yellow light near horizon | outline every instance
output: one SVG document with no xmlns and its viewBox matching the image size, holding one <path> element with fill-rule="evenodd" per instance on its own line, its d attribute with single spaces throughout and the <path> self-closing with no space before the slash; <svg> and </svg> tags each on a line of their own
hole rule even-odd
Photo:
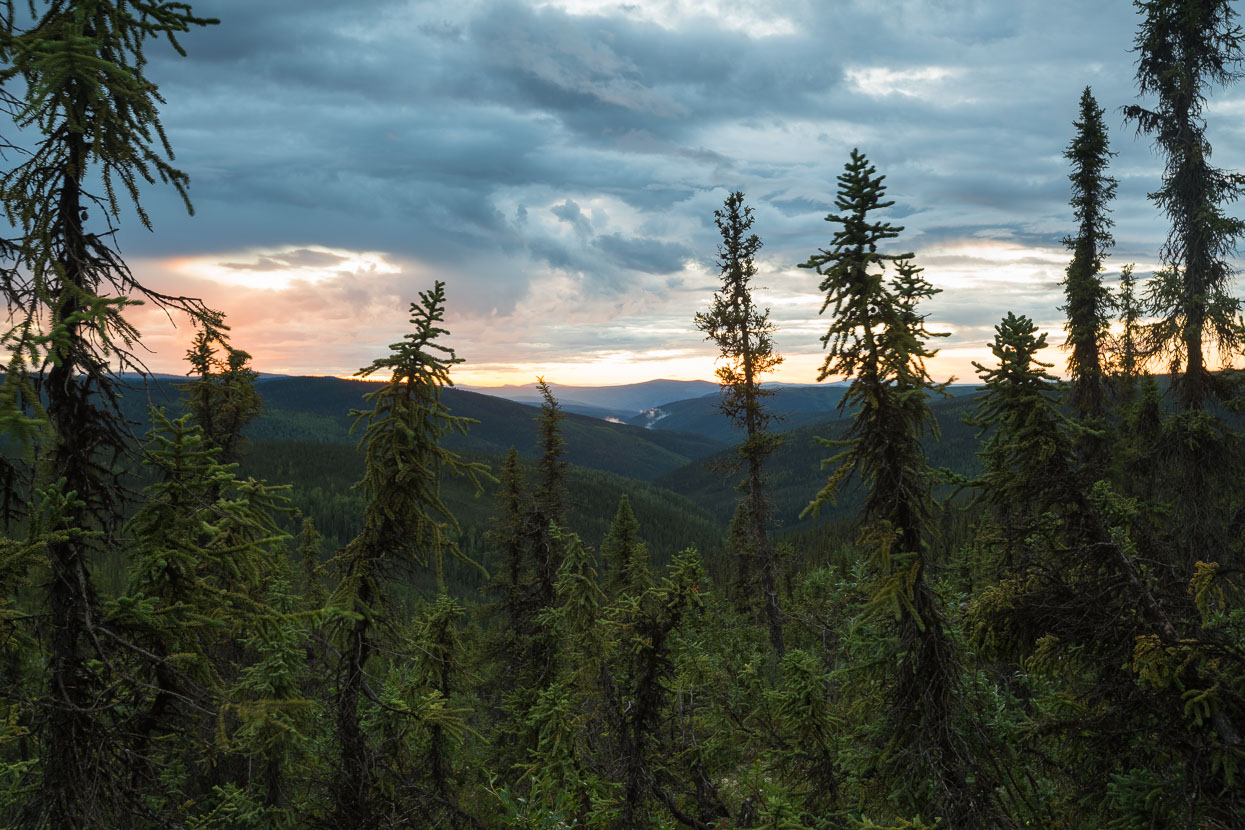
<svg viewBox="0 0 1245 830">
<path fill-rule="evenodd" d="M 386 260 L 383 253 L 356 251 L 311 245 L 273 249 L 251 249 L 241 252 L 208 256 L 176 258 L 164 261 L 171 270 L 185 275 L 218 283 L 263 290 L 285 290 L 295 283 L 313 284 L 347 275 L 400 273 L 402 269 Z"/>
</svg>

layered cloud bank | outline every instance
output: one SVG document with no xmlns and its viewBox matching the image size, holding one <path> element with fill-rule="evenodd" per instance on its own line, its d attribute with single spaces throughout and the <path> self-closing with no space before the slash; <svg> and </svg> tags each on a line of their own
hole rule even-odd
<svg viewBox="0 0 1245 830">
<path fill-rule="evenodd" d="M 448 281 L 450 342 L 468 362 L 456 376 L 470 383 L 524 382 L 539 373 L 566 383 L 620 383 L 654 377 L 711 378 L 714 354 L 691 324 L 715 288 L 713 211 L 735 188 L 746 191 L 764 244 L 758 294 L 778 322 L 783 381 L 811 381 L 821 360 L 818 278 L 796 266 L 830 241 L 835 178 L 856 145 L 889 177 L 892 220 L 908 228 L 896 246 L 913 251 L 942 294 L 929 304 L 933 328 L 951 332 L 935 371 L 971 379 L 971 360 L 985 358 L 993 324 L 1008 310 L 1029 314 L 1061 340 L 1060 281 L 1067 258 L 1059 240 L 1072 229 L 1064 158 L 1080 91 L 1089 83 L 1106 111 L 1115 150 L 1117 247 L 1108 268 L 1135 261 L 1140 274 L 1153 267 L 1166 229 L 1144 195 L 1157 186 L 1161 163 L 1121 122 L 1119 107 L 1135 100 L 1131 44 L 1136 20 L 1130 4 L 919 0 L 737 4 L 712 0 L 500 2 L 281 0 L 200 0 L 194 9 L 223 23 L 184 39 L 190 58 L 155 57 L 152 74 L 168 101 L 164 122 L 191 183 L 198 216 L 186 218 L 170 194 L 151 191 L 156 233 L 123 228 L 123 248 L 138 273 L 164 291 L 199 295 L 228 315 L 237 344 L 266 372 L 349 374 L 403 335 L 408 303 L 436 278 Z M 1245 168 L 1241 93 L 1234 89 L 1213 99 L 1209 130 L 1219 164 Z M 143 321 L 154 369 L 176 372 L 188 335 L 151 309 Z"/>
</svg>

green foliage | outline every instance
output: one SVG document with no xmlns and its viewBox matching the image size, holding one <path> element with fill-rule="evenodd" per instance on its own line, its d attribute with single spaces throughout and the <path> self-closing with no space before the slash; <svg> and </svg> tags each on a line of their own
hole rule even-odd
<svg viewBox="0 0 1245 830">
<path fill-rule="evenodd" d="M 600 546 L 600 555 L 608 574 L 607 585 L 614 594 L 643 592 L 652 581 L 648 548 L 639 535 L 640 526 L 631 507 L 629 498 L 624 494 L 619 500 L 617 512 L 608 532 Z"/>
<path fill-rule="evenodd" d="M 864 613 L 868 616 L 883 613 L 891 619 L 897 638 L 885 657 L 896 669 L 882 684 L 891 715 L 883 728 L 872 728 L 873 763 L 883 772 L 896 804 L 928 817 L 940 816 L 959 827 L 998 826 L 1007 822 L 988 770 L 995 751 L 979 722 L 956 723 L 964 711 L 956 704 L 963 694 L 957 650 L 944 625 L 942 609 L 926 578 L 934 517 L 933 478 L 920 439 L 936 425 L 928 403 L 929 393 L 943 390 L 929 377 L 924 361 L 935 354 L 919 303 L 937 293 L 913 262 L 911 254 L 891 255 L 877 251 L 879 243 L 895 238 L 902 229 L 870 218 L 871 213 L 885 208 L 883 178 L 855 149 L 840 178 L 836 206 L 842 213 L 826 218 L 840 225 L 831 247 L 805 264 L 822 274 L 823 310 L 833 306 L 835 315 L 823 340 L 829 351 L 819 378 L 839 373 L 851 380 L 841 406 L 854 406 L 856 414 L 843 439 L 823 442 L 841 451 L 825 463 L 838 466 L 807 510 L 814 511 L 837 494 L 851 475 L 858 476 L 864 491 L 860 548 L 871 570 Z M 889 283 L 884 280 L 886 264 L 893 263 L 896 271 Z"/>
<path fill-rule="evenodd" d="M 756 455 L 762 458 L 772 449 L 777 438 L 768 430 L 773 418 L 766 410 L 762 402 L 774 392 L 760 387 L 762 376 L 776 369 L 784 359 L 774 351 L 773 334 L 776 328 L 768 319 L 768 309 L 762 310 L 753 303 L 750 285 L 756 274 L 755 257 L 762 244 L 758 236 L 750 232 L 753 222 L 753 210 L 744 204 L 742 191 L 728 195 L 723 210 L 715 210 L 714 215 L 722 240 L 718 247 L 718 261 L 722 282 L 722 289 L 715 293 L 710 309 L 695 315 L 696 327 L 719 347 L 720 358 L 715 372 L 722 388 L 721 411 L 745 434 L 745 442 L 739 449 L 744 459 Z"/>
<path fill-rule="evenodd" d="M 340 776 L 334 791 L 332 811 L 337 821 L 371 826 L 396 809 L 395 782 L 381 781 L 382 771 L 360 718 L 360 698 L 376 696 L 366 679 L 376 631 L 384 632 L 383 614 L 388 603 L 389 581 L 416 566 L 435 567 L 438 585 L 444 585 L 442 563 L 445 552 L 462 556 L 446 533 L 458 525 L 439 493 L 442 469 L 468 477 L 478 488 L 487 471 L 482 464 L 467 461 L 440 445 L 445 432 L 467 430 L 467 419 L 451 415 L 440 401 L 440 389 L 450 383 L 449 370 L 462 360 L 436 341 L 443 333 L 444 283 L 438 281 L 431 292 L 420 292 L 420 301 L 411 305 L 413 331 L 391 346 L 389 355 L 360 370 L 360 376 L 388 370 L 390 381 L 364 397 L 373 409 L 353 412 L 357 424 L 366 424 L 360 443 L 366 458 L 364 475 L 358 486 L 366 497 L 362 532 L 334 557 L 340 580 L 328 603 L 338 619 L 341 642 L 336 699 Z"/>
<path fill-rule="evenodd" d="M 432 292 L 420 292 L 420 302 L 411 304 L 411 323 L 415 330 L 390 347 L 390 354 L 359 370 L 362 377 L 381 371 L 390 371 L 391 380 L 363 397 L 372 409 L 352 411 L 356 424 L 365 426 L 359 445 L 366 457 L 364 477 L 357 485 L 367 500 L 362 531 L 338 557 L 346 578 L 335 597 L 344 598 L 343 586 L 349 584 L 348 595 L 375 594 L 376 587 L 362 588 L 364 582 L 374 583 L 409 566 L 432 567 L 440 574 L 445 553 L 459 554 L 446 533 L 459 527 L 438 492 L 442 470 L 468 477 L 478 488 L 487 471 L 482 463 L 468 462 L 440 445 L 441 437 L 451 431 L 465 432 L 471 421 L 450 414 L 440 401 L 439 389 L 450 384 L 449 369 L 461 360 L 448 348 L 434 342 L 447 331 L 439 327 L 444 315 L 444 282 L 437 282 Z"/>
<path fill-rule="evenodd" d="M 1055 407 L 1061 387 L 1057 378 L 1046 372 L 1052 365 L 1038 360 L 1037 353 L 1046 346 L 1046 333 L 1039 334 L 1031 319 L 1010 313 L 995 327 L 996 335 L 990 347 L 998 366 L 988 367 L 974 362 L 985 387 L 970 423 L 990 433 L 981 450 L 985 468 L 980 487 L 1005 523 L 1007 513 L 1039 514 L 1048 508 L 1052 491 L 1057 491 L 1076 464 L 1071 441 L 1077 428 Z"/>
<path fill-rule="evenodd" d="M 1133 276 L 1134 265 L 1129 264 L 1122 268 L 1117 292 L 1110 302 L 1118 312 L 1117 321 L 1119 325 L 1119 333 L 1108 337 L 1108 348 L 1110 355 L 1110 365 L 1119 399 L 1124 404 L 1131 403 L 1136 393 L 1136 385 L 1145 363 L 1145 356 L 1143 352 L 1142 308 L 1136 295 L 1136 282 Z"/>
<path fill-rule="evenodd" d="M 188 410 L 210 444 L 220 448 L 222 460 L 236 461 L 244 430 L 260 413 L 262 402 L 256 387 L 257 373 L 248 367 L 250 354 L 230 347 L 222 330 L 223 324 L 217 318 L 206 320 L 187 355 L 195 380 L 185 384 L 183 388 Z M 219 345 L 225 354 L 224 361 L 217 357 L 218 350 L 213 344 Z"/>
<path fill-rule="evenodd" d="M 174 754 L 192 776 L 201 775 L 234 752 L 270 763 L 266 802 L 275 810 L 282 802 L 279 769 L 295 719 L 288 710 L 309 706 L 288 674 L 297 672 L 303 627 L 291 615 L 293 601 L 283 586 L 286 535 L 276 527 L 275 515 L 286 509 L 279 488 L 234 477 L 234 466 L 218 462 L 219 449 L 207 444 L 200 428 L 188 426 L 189 415 L 171 422 L 158 410 L 144 461 L 159 477 L 145 492 L 145 502 L 125 528 L 133 536 L 129 580 L 125 592 L 106 605 L 106 625 L 135 645 L 125 673 L 138 692 L 130 702 L 134 715 L 125 740 L 133 768 L 155 779 L 170 757 L 165 735 L 185 733 Z M 262 798 L 247 786 L 206 776 L 203 783 L 229 794 L 218 810 L 233 811 L 237 798 Z M 256 663 L 245 665 L 235 643 L 256 655 Z M 197 784 L 186 783 L 187 795 L 199 795 Z M 172 802 L 161 809 L 180 811 Z"/>
<path fill-rule="evenodd" d="M 807 510 L 814 511 L 833 499 L 851 474 L 858 474 L 867 491 L 865 513 L 869 520 L 890 519 L 894 511 L 913 511 L 913 520 L 921 521 L 928 517 L 929 476 L 918 439 L 935 425 L 926 399 L 928 391 L 935 388 L 925 369 L 924 361 L 935 354 L 924 345 L 931 335 L 916 304 L 936 293 L 911 260 L 911 254 L 894 255 L 878 252 L 878 243 L 897 237 L 902 228 L 870 219 L 870 214 L 894 204 L 884 200 L 883 178 L 862 154 L 854 150 L 840 181 L 835 207 L 844 213 L 826 218 L 843 226 L 834 235 L 832 248 L 810 258 L 802 267 L 816 268 L 825 297 L 821 312 L 833 307 L 834 317 L 822 341 L 829 351 L 819 374 L 819 381 L 835 374 L 852 380 L 839 408 L 860 408 L 844 438 L 827 443 L 842 450 L 826 463 L 838 466 Z M 889 286 L 885 281 L 885 264 L 894 263 L 897 271 Z"/>
</svg>

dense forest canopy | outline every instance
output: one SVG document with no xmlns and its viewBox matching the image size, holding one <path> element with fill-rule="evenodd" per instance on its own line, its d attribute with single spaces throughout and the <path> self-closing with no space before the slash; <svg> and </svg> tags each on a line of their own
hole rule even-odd
<svg viewBox="0 0 1245 830">
<path fill-rule="evenodd" d="M 0 242 L 0 284 L 9 312 L 0 400 L 0 508 L 0 826 L 19 828 L 771 828 L 775 830 L 1059 827 L 1220 829 L 1245 827 L 1245 453 L 1241 302 L 1232 292 L 1242 222 L 1230 214 L 1245 177 L 1213 166 L 1204 110 L 1242 72 L 1242 33 L 1230 0 L 1138 0 L 1137 84 L 1146 101 L 1124 112 L 1165 163 L 1151 198 L 1170 223 L 1159 270 L 1143 281 L 1125 265 L 1117 292 L 1104 283 L 1117 192 L 1104 109 L 1087 86 L 1069 130 L 1065 299 L 1067 384 L 1041 359 L 1049 337 L 1028 317 L 1003 308 L 972 390 L 931 374 L 941 335 L 925 306 L 940 290 L 905 243 L 885 176 L 859 147 L 844 162 L 821 245 L 802 264 L 822 295 L 825 391 L 777 389 L 762 382 L 783 360 L 768 310 L 752 297 L 766 221 L 734 190 L 715 213 L 719 286 L 686 322 L 718 347 L 718 397 L 662 404 L 686 432 L 614 423 L 568 412 L 542 377 L 538 409 L 451 388 L 459 358 L 445 340 L 455 288 L 438 279 L 410 303 L 409 331 L 349 380 L 261 380 L 221 312 L 136 279 L 116 243 L 114 226 L 131 214 L 154 228 L 143 206 L 150 186 L 168 186 L 190 206 L 187 177 L 174 164 L 146 54 L 216 22 L 165 0 L 45 0 L 22 15 L 0 4 L 0 100 L 16 134 L 0 182 L 9 235 Z M 189 317 L 195 333 L 185 381 L 141 386 L 140 301 Z"/>
</svg>

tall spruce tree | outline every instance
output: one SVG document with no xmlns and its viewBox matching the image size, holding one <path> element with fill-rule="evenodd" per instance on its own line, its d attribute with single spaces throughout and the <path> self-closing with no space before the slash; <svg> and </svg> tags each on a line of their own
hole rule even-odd
<svg viewBox="0 0 1245 830">
<path fill-rule="evenodd" d="M 415 568 L 434 567 L 439 577 L 445 554 L 460 555 L 448 533 L 458 525 L 438 492 L 442 471 L 468 476 L 478 486 L 487 469 L 478 463 L 469 463 L 440 444 L 448 431 L 466 432 L 471 420 L 451 415 L 441 400 L 441 388 L 451 385 L 450 369 L 463 360 L 437 341 L 448 332 L 443 327 L 445 297 L 444 283 L 438 280 L 432 290 L 420 292 L 419 302 L 410 304 L 412 331 L 390 346 L 390 354 L 359 370 L 360 378 L 387 371 L 389 380 L 363 398 L 373 408 L 352 413 L 365 428 L 360 444 L 366 459 L 365 475 L 358 485 L 366 497 L 362 531 L 335 558 L 342 579 L 328 603 L 341 617 L 335 708 L 339 758 L 330 814 L 337 826 L 373 827 L 391 819 L 396 805 L 383 794 L 394 792 L 394 782 L 382 782 L 385 773 L 364 727 L 362 705 L 379 703 L 368 676 L 368 668 L 389 628 L 382 623 L 390 600 L 392 580 Z"/>
<path fill-rule="evenodd" d="M 1162 186 L 1150 196 L 1171 221 L 1171 229 L 1161 252 L 1166 268 L 1156 275 L 1148 295 L 1149 313 L 1158 319 L 1148 329 L 1149 346 L 1170 358 L 1180 409 L 1203 409 L 1212 397 L 1225 397 L 1206 364 L 1204 348 L 1210 344 L 1229 357 L 1241 348 L 1240 300 L 1230 294 L 1233 269 L 1231 262 L 1245 223 L 1225 213 L 1224 207 L 1245 192 L 1245 176 L 1213 167 L 1203 114 L 1210 87 L 1231 85 L 1241 77 L 1242 35 L 1231 0 L 1136 0 L 1135 5 L 1143 17 L 1135 42 L 1139 92 L 1158 98 L 1152 110 L 1138 104 L 1125 107 L 1125 116 L 1136 124 L 1138 133 L 1150 135 L 1166 160 Z"/>
<path fill-rule="evenodd" d="M 1117 182 L 1105 173 L 1111 156 L 1106 127 L 1102 119 L 1104 111 L 1098 106 L 1090 88 L 1086 87 L 1080 99 L 1080 118 L 1074 124 L 1076 132 L 1064 155 L 1071 163 L 1072 205 L 1077 223 L 1077 232 L 1063 241 L 1073 254 L 1064 282 L 1068 360 L 1068 368 L 1071 379 L 1071 405 L 1080 417 L 1102 418 L 1105 410 L 1107 392 L 1104 377 L 1104 347 L 1109 331 L 1110 294 L 1100 278 L 1107 249 L 1113 245 L 1108 203 L 1113 198 Z"/>
<path fill-rule="evenodd" d="M 37 368 L 52 436 L 39 477 L 68 495 L 56 534 L 48 544 L 47 680 L 38 711 L 40 785 L 20 821 L 27 827 L 116 827 L 131 814 L 133 792 L 121 783 L 126 764 L 114 755 L 123 742 L 115 741 L 117 711 L 109 698 L 116 678 L 106 677 L 110 663 L 103 651 L 116 644 L 99 627 L 99 604 L 90 569 L 92 559 L 111 534 L 98 532 L 116 523 L 119 491 L 113 461 L 124 451 L 128 432 L 116 404 L 117 369 L 143 368 L 133 349 L 140 334 L 124 316 L 126 308 L 142 300 L 199 315 L 205 310 L 196 301 L 164 295 L 136 280 L 115 248 L 112 225 L 128 200 L 146 227 L 151 223 L 139 200 L 140 187 L 160 179 L 186 198 L 187 176 L 171 165 L 172 151 L 159 119 L 160 94 L 146 74 L 146 41 L 165 38 L 181 54 L 178 35 L 213 21 L 195 16 L 187 3 L 158 0 L 104 0 L 88 3 L 51 0 L 30 3 L 29 16 L 13 14 L 12 3 L 0 19 L 0 87 L 23 90 L 23 101 L 4 98 L 17 129 L 35 137 L 18 164 L 0 177 L 0 192 L 5 218 L 21 235 L 2 246 L 12 265 L 4 268 L 0 288 L 13 323 L 5 338 L 11 350 Z M 90 182 L 101 182 L 102 192 L 90 191 Z"/>
<path fill-rule="evenodd" d="M 954 827 L 995 827 L 1007 824 L 986 773 L 989 749 L 975 729 L 965 730 L 959 660 L 929 580 L 929 539 L 933 530 L 932 474 L 920 439 L 937 430 L 927 397 L 935 386 L 924 365 L 936 352 L 927 346 L 931 337 L 917 304 L 936 293 L 912 261 L 912 255 L 879 252 L 879 245 L 898 236 L 903 229 L 870 216 L 894 204 L 884 200 L 884 179 L 860 152 L 854 149 L 839 182 L 835 205 L 839 212 L 826 218 L 837 225 L 831 244 L 800 266 L 817 270 L 825 297 L 821 311 L 832 308 L 834 315 L 823 341 L 829 351 L 818 377 L 840 376 L 851 380 L 839 408 L 856 412 L 843 440 L 824 442 L 841 450 L 828 462 L 838 466 L 808 509 L 813 511 L 835 497 L 852 475 L 865 487 L 861 542 L 873 571 L 868 608 L 894 619 L 899 653 L 887 657 L 895 672 L 888 682 L 889 711 L 882 726 L 878 762 L 903 809 L 916 811 L 926 818 L 938 816 Z M 886 282 L 886 265 L 895 265 L 895 276 Z"/>
<path fill-rule="evenodd" d="M 1213 167 L 1204 114 L 1210 88 L 1229 85 L 1240 79 L 1245 44 L 1231 0 L 1151 0 L 1136 3 L 1143 17 L 1136 41 L 1139 92 L 1157 97 L 1153 110 L 1136 105 L 1124 109 L 1140 133 L 1150 134 L 1166 162 L 1162 185 L 1151 197 L 1171 221 L 1171 229 L 1161 252 L 1164 266 L 1148 285 L 1146 312 L 1156 320 L 1145 328 L 1147 350 L 1169 358 L 1178 411 L 1164 423 L 1162 436 L 1153 449 L 1155 460 L 1165 473 L 1156 484 L 1156 495 L 1172 505 L 1177 520 L 1167 525 L 1168 579 L 1183 583 L 1201 559 L 1237 563 L 1242 555 L 1238 527 L 1245 508 L 1235 485 L 1245 469 L 1245 441 L 1209 408 L 1212 403 L 1231 399 L 1235 390 L 1229 374 L 1212 372 L 1203 351 L 1213 346 L 1226 364 L 1241 353 L 1243 325 L 1240 300 L 1231 294 L 1233 264 L 1245 223 L 1226 214 L 1224 207 L 1245 193 L 1245 175 Z"/>
<path fill-rule="evenodd" d="M 715 371 L 721 387 L 720 409 L 745 437 L 738 451 L 747 469 L 741 486 L 747 506 L 753 561 L 759 571 L 764 616 L 775 653 L 780 658 L 785 651 L 781 610 L 777 587 L 777 549 L 770 540 L 767 528 L 770 510 L 765 491 L 764 462 L 781 441 L 769 428 L 775 417 L 764 407 L 764 399 L 774 394 L 761 386 L 762 377 L 782 363 L 783 358 L 775 352 L 772 337 L 776 327 L 768 320 L 768 309 L 761 310 L 752 300 L 752 280 L 756 273 L 755 257 L 762 244 L 756 233 L 750 233 L 754 219 L 752 209 L 744 204 L 744 193 L 735 191 L 726 198 L 723 209 L 713 214 L 722 239 L 718 247 L 718 264 L 723 285 L 716 294 L 708 311 L 695 314 L 696 327 L 717 344 L 722 357 Z"/>
</svg>

